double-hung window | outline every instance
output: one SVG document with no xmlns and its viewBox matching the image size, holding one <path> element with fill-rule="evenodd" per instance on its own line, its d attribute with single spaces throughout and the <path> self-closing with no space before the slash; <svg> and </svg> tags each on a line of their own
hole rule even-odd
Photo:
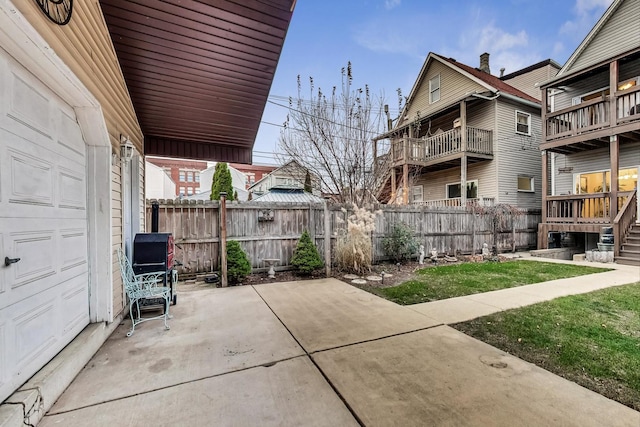
<svg viewBox="0 0 640 427">
<path fill-rule="evenodd" d="M 516 111 L 516 133 L 519 134 L 531 136 L 531 114 L 519 111 Z"/>
<path fill-rule="evenodd" d="M 440 73 L 429 80 L 429 104 L 434 103 L 440 100 Z"/>
</svg>

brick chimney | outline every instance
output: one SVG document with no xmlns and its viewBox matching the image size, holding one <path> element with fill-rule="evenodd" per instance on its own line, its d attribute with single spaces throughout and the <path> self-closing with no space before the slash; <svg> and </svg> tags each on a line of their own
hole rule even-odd
<svg viewBox="0 0 640 427">
<path fill-rule="evenodd" d="M 481 54 L 480 57 L 480 64 L 479 69 L 484 72 L 488 74 L 490 74 L 489 58 L 490 54 L 485 52 L 486 53 Z"/>
</svg>

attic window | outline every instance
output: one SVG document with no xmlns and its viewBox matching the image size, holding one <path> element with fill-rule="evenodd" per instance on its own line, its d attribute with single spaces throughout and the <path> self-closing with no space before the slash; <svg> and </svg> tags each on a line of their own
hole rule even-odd
<svg viewBox="0 0 640 427">
<path fill-rule="evenodd" d="M 531 114 L 519 111 L 516 111 L 516 134 L 531 135 Z"/>
<path fill-rule="evenodd" d="M 429 100 L 430 104 L 436 102 L 440 100 L 440 74 L 439 74 L 429 80 Z"/>
</svg>

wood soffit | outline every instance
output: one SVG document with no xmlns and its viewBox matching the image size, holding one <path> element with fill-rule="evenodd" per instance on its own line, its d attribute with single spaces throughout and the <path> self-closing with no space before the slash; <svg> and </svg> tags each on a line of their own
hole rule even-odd
<svg viewBox="0 0 640 427">
<path fill-rule="evenodd" d="M 245 163 L 252 163 L 251 153 L 295 4 L 295 0 L 99 0 L 145 140 L 145 154 L 152 155 Z"/>
</svg>

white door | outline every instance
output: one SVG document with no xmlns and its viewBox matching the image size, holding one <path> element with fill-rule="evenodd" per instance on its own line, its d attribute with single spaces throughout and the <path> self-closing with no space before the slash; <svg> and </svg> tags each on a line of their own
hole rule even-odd
<svg viewBox="0 0 640 427">
<path fill-rule="evenodd" d="M 73 339 L 89 322 L 88 261 L 85 144 L 73 110 L 0 48 L 0 402 L 34 374 Z"/>
</svg>

